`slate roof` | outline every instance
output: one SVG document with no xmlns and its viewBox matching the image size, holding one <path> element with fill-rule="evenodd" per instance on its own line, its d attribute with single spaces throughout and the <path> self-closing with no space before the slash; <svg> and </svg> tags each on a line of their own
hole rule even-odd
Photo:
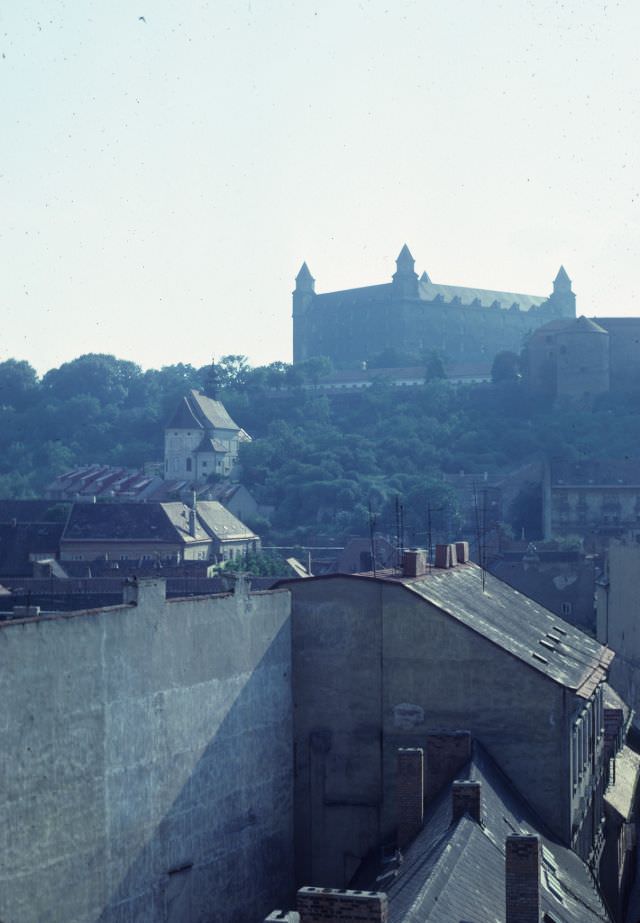
<svg viewBox="0 0 640 923">
<path fill-rule="evenodd" d="M 75 503 L 62 537 L 62 541 L 146 541 L 175 544 L 180 540 L 179 535 L 163 507 L 173 504 L 123 502 L 125 503 Z"/>
<path fill-rule="evenodd" d="M 218 429 L 237 430 L 241 429 L 232 419 L 221 402 L 211 398 L 196 390 L 192 390 L 181 401 L 166 427 L 168 429 L 184 429 L 197 428 L 205 430 Z"/>
<path fill-rule="evenodd" d="M 471 563 L 448 569 L 434 569 L 424 577 L 402 581 L 404 586 L 459 621 L 553 680 L 589 698 L 596 684 L 605 677 L 607 667 L 614 655 L 611 651 L 578 629 L 489 573 L 485 573 L 485 592 L 482 591 L 480 567 Z"/>
<path fill-rule="evenodd" d="M 512 834 L 534 834 L 540 836 L 542 845 L 541 910 L 558 923 L 599 923 L 610 920 L 586 865 L 576 854 L 553 839 L 527 803 L 480 745 L 474 741 L 472 760 L 456 777 L 481 782 L 482 824 L 478 824 L 467 815 L 454 824 L 452 820 L 450 786 L 446 786 L 426 811 L 423 829 L 405 852 L 401 864 L 363 868 L 351 886 L 386 891 L 389 899 L 389 923 L 451 923 L 456 920 L 477 923 L 505 923 L 505 839 Z"/>
<path fill-rule="evenodd" d="M 570 462 L 557 459 L 552 460 L 550 464 L 551 487 L 588 486 L 606 486 L 610 487 L 629 486 L 640 488 L 640 458 L 619 458 L 617 459 L 593 459 L 577 462 Z"/>
<path fill-rule="evenodd" d="M 220 440 L 206 436 L 204 436 L 201 442 L 196 449 L 194 453 L 201 454 L 207 454 L 214 453 L 226 455 L 228 450 L 225 447 Z"/>
<path fill-rule="evenodd" d="M 33 568 L 29 555 L 57 555 L 64 526 L 64 523 L 18 523 L 14 526 L 10 524 L 0 524 L 0 576 L 31 576 Z"/>
<path fill-rule="evenodd" d="M 256 535 L 238 519 L 217 501 L 198 501 L 197 505 L 198 515 L 204 527 L 212 536 L 221 541 L 258 539 Z"/>
<path fill-rule="evenodd" d="M 558 684 L 585 698 L 590 697 L 598 683 L 604 679 L 614 653 L 572 625 L 485 571 L 485 591 L 482 590 L 481 569 L 472 562 L 445 569 L 433 568 L 424 577 L 406 578 L 394 575 L 393 571 L 354 575 L 336 574 L 321 575 L 308 580 L 375 580 L 397 585 L 427 602 Z"/>
</svg>

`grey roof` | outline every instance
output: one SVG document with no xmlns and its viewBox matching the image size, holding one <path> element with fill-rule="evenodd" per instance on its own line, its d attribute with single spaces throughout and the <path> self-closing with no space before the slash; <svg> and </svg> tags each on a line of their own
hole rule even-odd
<svg viewBox="0 0 640 923">
<path fill-rule="evenodd" d="M 188 533 L 188 507 L 180 502 L 161 503 L 157 502 L 138 503 L 134 502 L 120 503 L 78 503 L 74 505 L 62 537 L 62 542 L 140 541 L 164 544 L 190 543 L 209 540 L 209 535 L 197 525 L 195 538 Z"/>
<path fill-rule="evenodd" d="M 565 334 L 578 333 L 595 333 L 608 335 L 608 332 L 601 326 L 592 320 L 582 315 L 562 328 L 561 332 Z"/>
<path fill-rule="evenodd" d="M 541 909 L 559 923 L 595 923 L 610 920 L 585 863 L 571 850 L 561 845 L 551 836 L 526 802 L 479 744 L 475 741 L 472 760 L 456 778 L 479 781 L 481 785 L 482 825 L 465 815 L 455 824 L 452 819 L 450 786 L 444 789 L 427 810 L 423 828 L 404 854 L 404 861 L 395 868 L 387 869 L 388 878 L 379 880 L 384 868 L 374 866 L 358 876 L 355 886 L 385 890 L 389 898 L 389 923 L 449 923 L 466 920 L 476 923 L 505 923 L 505 839 L 512 834 L 534 834 L 540 836 L 542 846 Z"/>
<path fill-rule="evenodd" d="M 203 527 L 196 516 L 194 535 L 191 535 L 190 528 L 189 529 L 191 509 L 185 504 L 178 501 L 161 503 L 160 505 L 169 521 L 178 534 L 181 540 L 186 543 L 209 541 L 210 536 Z"/>
<path fill-rule="evenodd" d="M 174 428 L 179 429 L 199 428 L 204 430 L 219 429 L 233 430 L 238 431 L 239 427 L 232 419 L 221 402 L 207 396 L 196 390 L 192 390 L 181 401 L 167 425 L 168 429 Z"/>
<path fill-rule="evenodd" d="M 221 541 L 244 540 L 258 539 L 256 535 L 238 519 L 217 501 L 198 501 L 197 506 L 198 516 L 203 526 L 212 536 Z"/>
<path fill-rule="evenodd" d="M 460 286 L 435 284 L 423 276 L 418 283 L 418 296 L 421 301 L 432 302 L 437 298 L 448 304 L 457 298 L 459 305 L 476 308 L 490 307 L 496 302 L 501 309 L 508 310 L 516 303 L 520 311 L 527 311 L 543 304 L 548 300 L 547 296 L 539 296 L 527 294 L 489 290 Z M 368 303 L 377 301 L 384 302 L 392 298 L 393 287 L 391 282 L 375 285 L 319 294 L 317 298 L 327 305 L 340 304 Z"/>
<path fill-rule="evenodd" d="M 520 311 L 527 311 L 534 307 L 538 307 L 548 300 L 546 296 L 538 296 L 520 293 L 498 291 L 460 286 L 434 284 L 430 281 L 421 281 L 419 283 L 419 296 L 421 300 L 432 301 L 439 296 L 446 302 L 450 302 L 455 298 L 459 298 L 461 305 L 483 307 L 488 307 L 497 302 L 500 309 L 510 309 L 513 304 L 517 304 Z"/>
<path fill-rule="evenodd" d="M 449 616 L 560 685 L 575 692 L 582 697 L 589 698 L 598 683 L 604 679 L 614 653 L 572 625 L 489 573 L 485 573 L 485 591 L 482 590 L 481 569 L 472 562 L 447 569 L 432 568 L 424 577 L 406 578 L 395 576 L 392 571 L 356 575 L 330 574 L 310 578 L 305 584 L 315 580 L 376 580 L 396 585 L 424 600 Z"/>
<path fill-rule="evenodd" d="M 224 445 L 220 440 L 205 435 L 195 451 L 196 454 L 227 454 L 227 450 Z"/>
<path fill-rule="evenodd" d="M 401 581 L 404 586 L 470 628 L 558 683 L 588 697 L 597 683 L 605 678 L 606 668 L 613 657 L 612 651 L 489 573 L 485 573 L 485 592 L 481 589 L 481 569 L 475 564 L 464 564 L 451 569 L 434 569 L 425 577 Z"/>
</svg>

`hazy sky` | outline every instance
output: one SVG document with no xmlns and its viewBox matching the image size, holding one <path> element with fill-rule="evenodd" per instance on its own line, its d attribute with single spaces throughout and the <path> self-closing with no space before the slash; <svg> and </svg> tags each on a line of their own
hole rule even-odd
<svg viewBox="0 0 640 923">
<path fill-rule="evenodd" d="M 200 365 L 221 354 L 241 351 L 255 363 L 290 359 L 292 278 L 306 259 L 321 291 L 388 281 L 403 241 L 435 282 L 546 294 L 561 262 L 569 270 L 581 314 L 640 314 L 639 2 L 513 0 L 361 0 L 245 0 L 241 2 L 181 0 L 1 0 L 0 5 L 0 358 L 27 358 L 40 372 L 85 352 L 110 352 L 149 367 L 183 361 Z"/>
</svg>

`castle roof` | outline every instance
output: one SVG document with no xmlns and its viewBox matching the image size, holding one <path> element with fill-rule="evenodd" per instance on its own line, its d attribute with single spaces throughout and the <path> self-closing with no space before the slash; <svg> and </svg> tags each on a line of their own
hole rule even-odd
<svg viewBox="0 0 640 923">
<path fill-rule="evenodd" d="M 315 281 L 312 276 L 308 267 L 306 260 L 302 265 L 295 279 L 296 282 L 305 281 Z"/>
<path fill-rule="evenodd" d="M 221 402 L 207 396 L 196 390 L 192 390 L 182 400 L 167 425 L 166 429 L 193 429 L 197 428 L 205 430 L 215 429 L 240 430 L 238 426 L 232 419 Z"/>
<path fill-rule="evenodd" d="M 584 316 L 581 316 L 574 321 L 573 321 L 562 331 L 563 333 L 578 332 L 590 332 L 603 334 L 607 335 L 607 331 L 602 327 L 592 320 Z"/>
<path fill-rule="evenodd" d="M 516 305 L 518 310 L 525 312 L 542 305 L 548 300 L 546 296 L 541 296 L 519 293 L 488 290 L 461 286 L 434 284 L 424 272 L 418 283 L 418 298 L 424 302 L 433 302 L 437 300 L 444 304 L 451 303 L 462 306 L 481 309 L 494 306 L 506 311 Z M 323 303 L 329 305 L 336 304 L 345 305 L 362 304 L 374 302 L 385 302 L 391 299 L 393 287 L 391 283 L 381 284 L 319 294 L 315 297 Z"/>
<path fill-rule="evenodd" d="M 538 307 L 547 301 L 547 297 L 520 293 L 489 290 L 459 286 L 434 284 L 430 281 L 419 281 L 419 296 L 421 300 L 433 301 L 440 296 L 440 299 L 446 303 L 458 298 L 460 304 L 467 306 L 482 307 L 490 307 L 495 305 L 501 309 L 506 310 L 517 304 L 519 311 L 527 311 L 534 307 Z"/>
</svg>

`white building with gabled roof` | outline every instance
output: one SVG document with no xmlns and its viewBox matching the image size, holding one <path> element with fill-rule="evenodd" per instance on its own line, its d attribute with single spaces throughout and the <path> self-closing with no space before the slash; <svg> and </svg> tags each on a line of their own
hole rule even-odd
<svg viewBox="0 0 640 923">
<path fill-rule="evenodd" d="M 183 478 L 192 484 L 205 483 L 212 474 L 227 477 L 233 474 L 238 458 L 239 446 L 242 441 L 250 441 L 248 434 L 234 422 L 221 402 L 196 390 L 191 390 L 179 403 L 165 430 L 164 478 Z"/>
</svg>

